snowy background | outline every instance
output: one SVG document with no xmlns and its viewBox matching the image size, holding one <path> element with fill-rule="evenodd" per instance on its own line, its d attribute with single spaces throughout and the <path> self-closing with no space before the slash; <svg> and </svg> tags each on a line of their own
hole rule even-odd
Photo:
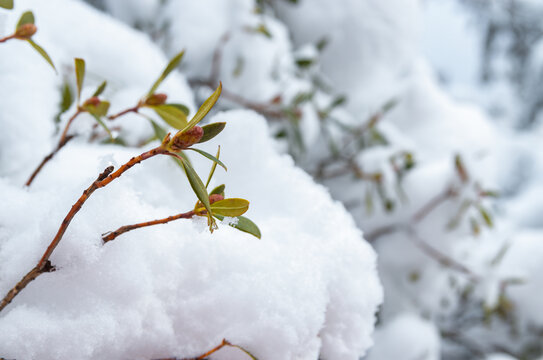
<svg viewBox="0 0 543 360">
<path fill-rule="evenodd" d="M 201 148 L 213 154 L 218 144 L 229 172 L 218 169 L 211 186 L 225 183 L 227 195 L 250 200 L 248 216 L 260 226 L 261 240 L 222 224 L 212 235 L 201 220 L 183 220 L 131 232 L 104 246 L 99 235 L 122 225 L 159 218 L 190 210 L 196 199 L 178 166 L 168 158 L 154 158 L 134 167 L 111 185 L 96 192 L 77 215 L 51 259 L 58 270 L 38 277 L 0 313 L 0 356 L 9 359 L 125 359 L 190 358 L 204 353 L 227 339 L 262 360 L 319 359 L 423 360 L 450 359 L 518 360 L 543 358 L 543 134 L 541 77 L 543 40 L 543 4 L 532 0 L 198 0 L 15 0 L 15 10 L 0 10 L 0 38 L 11 33 L 22 11 L 33 10 L 39 32 L 33 38 L 48 51 L 58 70 L 57 75 L 28 44 L 15 40 L 0 44 L 0 288 L 3 295 L 36 264 L 73 202 L 107 165 L 118 166 L 152 146 L 153 130 L 146 119 L 133 113 L 114 121 L 116 145 L 106 143 L 88 113 L 77 118 L 70 132 L 79 135 L 57 154 L 29 187 L 21 186 L 40 160 L 54 148 L 62 128 L 76 109 L 74 105 L 56 121 L 64 85 L 75 88 L 73 57 L 85 58 L 87 69 L 83 98 L 88 97 L 103 80 L 109 81 L 103 97 L 111 101 L 111 114 L 132 106 L 145 93 L 172 56 L 186 49 L 181 66 L 158 88 L 174 102 L 185 104 L 192 114 L 221 80 L 224 91 L 208 121 L 226 121 L 226 130 Z M 248 359 L 239 349 L 229 348 L 212 355 L 212 359 Z M 198 173 L 206 175 L 211 164 L 206 158 L 190 157 Z"/>
</svg>

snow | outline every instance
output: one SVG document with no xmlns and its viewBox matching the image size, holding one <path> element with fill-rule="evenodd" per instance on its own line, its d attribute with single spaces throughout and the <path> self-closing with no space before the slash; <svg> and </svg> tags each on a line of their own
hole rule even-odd
<svg viewBox="0 0 543 360">
<path fill-rule="evenodd" d="M 445 335 L 452 330 L 474 340 L 489 360 L 512 358 L 502 353 L 503 348 L 516 355 L 541 342 L 536 330 L 543 328 L 540 293 L 542 223 L 543 124 L 535 122 L 530 131 L 518 131 L 516 117 L 526 111 L 521 92 L 504 78 L 512 66 L 505 54 L 508 44 L 498 43 L 500 55 L 491 60 L 499 79 L 489 85 L 479 83 L 484 26 L 456 0 L 358 0 L 274 2 L 257 12 L 252 0 L 154 1 L 101 0 L 105 13 L 73 0 L 42 1 L 20 0 L 16 11 L 0 13 L 0 23 L 12 28 L 21 9 L 33 8 L 39 29 L 35 39 L 47 49 L 63 75 L 57 77 L 25 43 L 9 42 L 0 46 L 0 68 L 0 122 L 0 197 L 4 202 L 0 217 L 0 291 L 6 291 L 34 264 L 72 203 L 106 165 L 118 166 L 140 151 L 152 132 L 147 121 L 132 113 L 116 122 L 129 147 L 93 144 L 85 135 L 74 140 L 47 165 L 29 190 L 20 188 L 32 167 L 53 147 L 59 88 L 63 81 L 73 82 L 73 56 L 85 57 L 89 69 L 83 94 L 90 94 L 104 78 L 110 83 L 105 94 L 115 112 L 135 104 L 156 78 L 170 56 L 185 48 L 184 62 L 159 89 L 186 106 L 193 112 L 211 89 L 193 84 L 221 80 L 226 93 L 242 96 L 246 103 L 286 109 L 300 93 L 313 93 L 311 100 L 300 104 L 299 130 L 307 151 L 295 151 L 288 140 L 270 137 L 292 124 L 244 110 L 218 112 L 211 120 L 229 123 L 219 138 L 201 147 L 214 154 L 218 143 L 229 172 L 218 171 L 210 186 L 226 183 L 227 195 L 251 200 L 249 215 L 260 227 L 264 237 L 259 241 L 224 224 L 211 236 L 202 218 L 128 232 L 104 247 L 99 234 L 126 224 L 163 217 L 192 209 L 195 198 L 177 165 L 168 159 L 152 159 L 136 167 L 110 186 L 96 193 L 75 219 L 52 259 L 59 271 L 39 277 L 0 316 L 0 356 L 23 358 L 143 358 L 200 355 L 225 339 L 245 347 L 261 359 L 359 359 L 375 343 L 365 359 L 456 359 L 474 356 Z M 338 95 L 346 95 L 348 103 L 332 110 L 330 118 L 346 126 L 359 127 L 391 100 L 398 102 L 374 127 L 387 141 L 365 148 L 352 159 L 363 171 L 383 173 L 382 188 L 396 206 L 388 213 L 375 195 L 373 211 L 368 213 L 363 195 L 376 189 L 374 184 L 346 175 L 314 182 L 299 166 L 310 174 L 330 155 L 324 130 L 339 144 L 347 134 L 337 126 L 331 126 L 318 116 Z M 406 151 L 414 155 L 415 167 L 404 175 L 400 184 L 389 159 Z M 452 187 L 456 192 L 418 220 L 417 215 L 428 204 Z M 473 204 L 455 229 L 448 226 L 467 200 Z M 94 120 L 81 116 L 73 130 L 83 134 L 90 130 Z M 217 359 L 246 359 L 236 348 L 217 353 Z M 243 104 L 223 95 L 218 109 L 244 108 Z M 470 177 L 463 183 L 453 162 L 459 155 Z M 208 174 L 209 160 L 193 158 L 197 173 Z M 218 79 L 210 79 L 216 50 L 221 51 Z M 498 18 L 508 15 L 493 1 L 486 15 Z M 537 69 L 541 45 L 536 44 L 527 67 Z M 492 214 L 493 228 L 485 227 L 480 206 Z M 298 58 L 312 58 L 315 62 L 303 70 L 295 64 Z M 502 196 L 497 199 L 481 196 L 481 190 L 496 190 Z M 377 331 L 373 334 L 376 307 L 381 304 Z M 476 237 L 469 221 L 477 221 L 482 229 Z M 325 37 L 329 44 L 320 52 L 315 44 Z M 538 83 L 536 71 L 524 90 Z M 373 250 L 363 239 L 357 225 L 372 242 Z M 521 1 L 537 11 L 536 1 Z M 391 230 L 380 236 L 374 234 L 384 227 Z M 61 117 L 66 122 L 73 109 Z"/>
<path fill-rule="evenodd" d="M 228 125 L 220 137 L 201 148 L 214 152 L 220 143 L 222 160 L 230 167 L 226 174 L 219 168 L 211 186 L 226 182 L 227 196 L 248 198 L 251 202 L 249 217 L 261 227 L 262 241 L 223 224 L 211 235 L 199 220 L 180 220 L 169 224 L 133 231 L 102 247 L 100 234 L 127 224 L 164 217 L 191 209 L 196 199 L 178 166 L 168 158 L 154 158 L 134 167 L 111 185 L 97 191 L 78 213 L 51 259 L 57 270 L 40 276 L 23 290 L 0 316 L 0 356 L 21 359 L 149 359 L 174 356 L 187 357 L 203 354 L 225 339 L 250 351 L 261 359 L 358 359 L 371 345 L 376 310 L 382 299 L 382 290 L 376 274 L 376 256 L 343 206 L 332 200 L 327 190 L 295 166 L 291 158 L 277 153 L 263 117 L 247 110 L 217 113 L 210 121 L 226 121 Z M 90 143 L 82 136 L 67 145 L 49 162 L 29 189 L 20 186 L 32 168 L 52 148 L 56 138 L 52 118 L 56 115 L 61 81 L 27 45 L 13 42 L 1 50 L 10 55 L 1 57 L 0 83 L 3 132 L 0 139 L 0 197 L 3 203 L 0 209 L 0 292 L 6 293 L 39 259 L 71 205 L 107 165 L 120 165 L 146 149 Z M 146 91 L 166 63 L 166 57 L 147 37 L 79 2 L 66 0 L 42 1 L 17 1 L 17 9 L 8 15 L 9 26 L 15 22 L 20 9 L 33 8 L 41 35 L 35 39 L 47 49 L 60 70 L 70 75 L 73 56 L 85 57 L 88 73 L 83 94 L 90 94 L 103 78 L 109 81 L 106 95 L 115 111 L 134 104 Z M 159 88 L 194 111 L 193 96 L 183 75 L 177 71 Z M 151 129 L 133 115 L 118 123 L 132 146 L 151 134 Z M 206 175 L 211 164 L 207 159 L 192 157 L 197 172 Z M 244 354 L 232 348 L 218 354 L 217 358 L 246 359 Z M 81 117 L 74 122 L 73 131 L 84 133 L 92 119 Z"/>
</svg>

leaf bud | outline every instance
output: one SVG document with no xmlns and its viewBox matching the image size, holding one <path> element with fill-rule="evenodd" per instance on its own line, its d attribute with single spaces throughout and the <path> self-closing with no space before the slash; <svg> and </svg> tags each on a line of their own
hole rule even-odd
<svg viewBox="0 0 543 360">
<path fill-rule="evenodd" d="M 87 99 L 83 105 L 83 107 L 89 106 L 93 106 L 95 107 L 99 105 L 101 101 L 100 100 L 98 97 L 92 97 L 88 99 Z"/>
<path fill-rule="evenodd" d="M 28 40 L 29 39 L 37 32 L 37 28 L 34 24 L 29 23 L 19 26 L 15 32 L 15 37 L 18 39 Z"/>
<path fill-rule="evenodd" d="M 213 194 L 209 196 L 209 200 L 210 204 L 212 204 L 218 201 L 223 200 L 224 200 L 224 196 L 220 194 Z"/>
<path fill-rule="evenodd" d="M 165 104 L 165 103 L 167 99 L 167 95 L 163 93 L 156 93 L 151 95 L 145 100 L 145 104 L 151 106 L 153 106 Z"/>
<path fill-rule="evenodd" d="M 172 150 L 177 152 L 181 150 L 186 149 L 196 143 L 198 143 L 204 134 L 204 130 L 199 126 L 195 126 L 190 129 L 183 132 L 179 131 L 173 138 L 170 142 L 169 145 Z"/>
</svg>

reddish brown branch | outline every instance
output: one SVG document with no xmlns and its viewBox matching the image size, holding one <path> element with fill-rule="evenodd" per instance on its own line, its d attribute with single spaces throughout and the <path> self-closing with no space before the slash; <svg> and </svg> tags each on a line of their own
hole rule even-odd
<svg viewBox="0 0 543 360">
<path fill-rule="evenodd" d="M 137 113 L 139 112 L 139 108 L 141 107 L 141 103 L 138 103 L 136 106 L 126 109 L 116 114 L 108 116 L 109 121 L 110 120 L 113 120 L 119 117 L 132 112 Z"/>
<path fill-rule="evenodd" d="M 82 109 L 78 108 L 78 109 L 74 114 L 68 121 L 63 131 L 59 140 L 59 144 L 66 142 L 67 135 L 69 128 L 78 115 L 80 115 L 83 111 Z"/>
<path fill-rule="evenodd" d="M 0 38 L 0 43 L 2 43 L 12 39 L 15 39 L 16 37 L 16 35 L 14 34 L 10 35 L 2 38 Z"/>
<path fill-rule="evenodd" d="M 56 154 L 59 151 L 72 139 L 76 136 L 74 135 L 69 135 L 65 138 L 64 142 L 60 142 L 54 150 L 44 158 L 28 179 L 25 184 L 25 186 L 30 186 L 34 179 L 41 170 L 45 164 L 51 160 Z"/>
<path fill-rule="evenodd" d="M 24 186 L 30 186 L 33 181 L 38 174 L 42 169 L 56 154 L 59 151 L 75 136 L 73 135 L 68 135 L 69 128 L 77 116 L 84 111 L 79 108 L 74 114 L 68 121 L 62 133 L 58 143 L 55 149 L 42 160 L 38 166 L 33 172 L 26 182 Z"/>
<path fill-rule="evenodd" d="M 105 186 L 122 175 L 126 171 L 142 161 L 157 155 L 167 153 L 162 147 L 158 147 L 132 158 L 115 172 L 113 166 L 108 167 L 98 177 L 83 193 L 80 197 L 74 204 L 62 222 L 55 236 L 47 248 L 37 265 L 24 276 L 5 296 L 0 303 L 0 312 L 12 301 L 15 296 L 42 273 L 51 271 L 53 267 L 50 263 L 49 259 L 53 252 L 60 242 L 70 223 L 94 191 Z"/>
<path fill-rule="evenodd" d="M 115 238 L 124 233 L 132 230 L 144 227 L 167 223 L 179 219 L 191 219 L 195 214 L 193 210 L 188 212 L 179 214 L 171 216 L 161 219 L 123 226 L 112 232 L 108 232 L 102 235 L 102 238 L 105 243 L 115 239 Z"/>
<path fill-rule="evenodd" d="M 209 356 L 226 346 L 231 347 L 238 348 L 253 359 L 255 359 L 256 358 L 252 355 L 246 350 L 240 346 L 239 345 L 235 345 L 229 342 L 225 339 L 220 343 L 222 344 L 220 344 L 209 351 L 203 354 L 196 357 L 190 358 L 185 358 L 179 359 L 174 357 L 172 358 L 154 359 L 157 360 L 203 360 L 207 358 Z"/>
<path fill-rule="evenodd" d="M 193 359 L 186 359 L 189 360 L 200 360 L 205 359 L 205 358 L 221 349 L 225 346 L 233 346 L 225 339 L 223 339 L 222 343 L 217 346 L 211 350 Z"/>
</svg>

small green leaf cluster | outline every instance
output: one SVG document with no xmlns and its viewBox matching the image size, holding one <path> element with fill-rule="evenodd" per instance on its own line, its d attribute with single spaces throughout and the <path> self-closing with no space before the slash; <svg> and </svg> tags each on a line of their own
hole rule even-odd
<svg viewBox="0 0 543 360">
<path fill-rule="evenodd" d="M 167 132 L 152 119 L 148 118 L 152 125 L 157 139 L 162 139 L 160 147 L 164 154 L 174 157 L 184 172 L 198 200 L 194 211 L 196 215 L 207 217 L 210 232 L 217 228 L 215 219 L 222 220 L 225 216 L 238 218 L 237 223 L 231 226 L 260 238 L 261 234 L 257 226 L 250 220 L 242 216 L 248 209 L 249 201 L 237 198 L 224 199 L 224 184 L 220 194 L 215 190 L 208 194 L 207 188 L 218 164 L 226 170 L 226 165 L 219 160 L 220 152 L 220 147 L 215 156 L 193 146 L 210 140 L 217 136 L 225 127 L 225 123 L 221 122 L 198 126 L 215 105 L 221 95 L 222 87 L 221 83 L 217 88 L 201 106 L 191 119 L 187 120 L 188 108 L 180 104 L 166 104 L 167 95 L 156 91 L 160 85 L 179 64 L 184 54 L 183 50 L 171 59 L 159 77 L 153 84 L 147 94 L 130 110 L 137 113 L 139 108 L 143 107 L 152 108 L 167 124 L 179 130 L 173 135 Z M 99 98 L 107 86 L 107 81 L 101 83 L 91 97 L 82 102 L 81 96 L 86 70 L 84 59 L 75 58 L 75 68 L 77 91 L 77 113 L 85 112 L 91 114 L 111 137 L 111 132 L 103 120 L 105 118 L 113 120 L 121 115 L 108 116 L 110 103 Z M 184 152 L 188 150 L 195 152 L 207 158 L 213 162 L 212 167 L 205 185 L 193 167 L 190 161 Z M 210 201 L 211 195 L 221 195 L 223 198 L 215 202 Z"/>
<path fill-rule="evenodd" d="M 3 41 L 11 38 L 21 40 L 27 41 L 48 63 L 56 72 L 55 66 L 52 60 L 46 51 L 32 39 L 33 35 L 37 32 L 38 28 L 35 24 L 35 19 L 33 13 L 30 11 L 25 11 L 21 16 L 16 26 L 13 34 L 3 39 Z M 13 8 L 13 0 L 0 0 L 0 7 L 11 9 Z"/>
<path fill-rule="evenodd" d="M 470 175 L 464 161 L 458 153 L 454 158 L 454 167 L 461 186 L 466 189 L 472 189 L 475 196 L 467 196 L 462 199 L 455 213 L 447 224 L 447 229 L 452 230 L 458 227 L 463 222 L 464 218 L 468 218 L 473 236 L 478 236 L 482 230 L 482 225 L 490 229 L 495 225 L 491 211 L 485 205 L 484 199 L 499 197 L 499 195 L 496 191 L 484 189 L 476 182 L 472 184 L 470 180 Z M 459 194 L 459 191 L 454 192 Z"/>
<path fill-rule="evenodd" d="M 246 217 L 242 216 L 249 209 L 249 201 L 239 198 L 225 198 L 225 185 L 221 184 L 208 193 L 210 204 L 208 209 L 203 202 L 199 201 L 195 204 L 194 213 L 199 216 L 205 216 L 208 214 L 217 219 L 222 221 L 226 217 L 237 218 L 234 222 L 230 223 L 231 226 L 239 230 L 250 234 L 260 239 L 261 235 L 259 228 L 255 223 Z M 206 190 L 214 174 L 218 161 L 216 161 L 212 166 L 204 188 Z M 217 160 L 220 155 L 220 146 L 216 155 Z"/>
<path fill-rule="evenodd" d="M 107 85 L 107 81 L 104 81 L 100 84 L 92 95 L 81 104 L 81 92 L 82 90 L 86 72 L 86 64 L 84 60 L 80 58 L 74 59 L 76 79 L 77 93 L 77 113 L 88 113 L 93 116 L 99 125 L 103 127 L 112 140 L 113 136 L 110 130 L 103 120 L 103 118 L 107 115 L 110 106 L 110 102 L 100 99 L 99 97 L 104 91 Z"/>
<path fill-rule="evenodd" d="M 0 0 L 0 7 L 5 9 L 9 9 L 9 10 L 13 9 L 14 5 L 14 4 L 13 0 Z"/>
</svg>

